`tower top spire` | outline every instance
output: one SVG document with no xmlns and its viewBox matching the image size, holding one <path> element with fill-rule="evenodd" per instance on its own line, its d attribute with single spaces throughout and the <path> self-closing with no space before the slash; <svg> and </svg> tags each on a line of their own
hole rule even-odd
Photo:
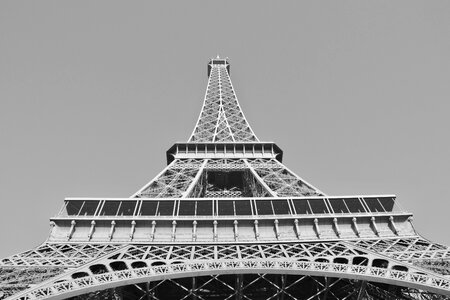
<svg viewBox="0 0 450 300">
<path fill-rule="evenodd" d="M 222 58 L 218 57 L 209 61 L 207 67 L 208 73 L 208 83 L 201 113 L 191 136 L 188 142 L 234 142 L 259 142 L 259 141 L 245 118 L 237 99 L 230 77 L 230 65 L 227 58 Z"/>
<path fill-rule="evenodd" d="M 212 58 L 208 63 L 208 78 L 210 74 L 210 70 L 212 66 L 217 65 L 225 65 L 229 72 L 229 61 L 228 57 L 224 58 L 220 58 L 219 54 L 218 56 L 217 54 L 216 58 Z"/>
</svg>

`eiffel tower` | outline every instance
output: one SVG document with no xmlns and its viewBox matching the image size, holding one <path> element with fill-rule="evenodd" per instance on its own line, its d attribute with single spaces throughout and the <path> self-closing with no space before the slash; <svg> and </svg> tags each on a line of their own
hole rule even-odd
<svg viewBox="0 0 450 300">
<path fill-rule="evenodd" d="M 243 114 L 230 79 L 230 65 L 228 60 L 217 57 L 207 63 L 208 82 L 202 109 L 193 133 L 187 143 L 176 143 L 167 152 L 167 167 L 152 180 L 128 198 L 66 198 L 63 207 L 56 216 L 50 219 L 50 233 L 47 240 L 36 248 L 0 260 L 0 299 L 319 299 L 450 299 L 450 248 L 427 240 L 416 232 L 411 214 L 398 207 L 395 195 L 379 195 L 329 196 L 295 174 L 282 163 L 283 152 L 275 143 L 259 141 Z"/>
</svg>

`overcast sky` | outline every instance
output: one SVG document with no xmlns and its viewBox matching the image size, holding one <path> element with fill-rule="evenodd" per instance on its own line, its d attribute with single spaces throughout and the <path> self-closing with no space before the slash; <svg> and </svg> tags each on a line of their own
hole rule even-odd
<svg viewBox="0 0 450 300">
<path fill-rule="evenodd" d="M 402 207 L 414 213 L 416 230 L 431 240 L 449 244 L 450 146 L 449 134 L 450 122 L 450 1 L 178 1 L 91 1 L 14 1 L 0 2 L 0 229 L 0 258 L 37 246 L 46 239 L 49 229 L 49 218 L 57 213 L 65 196 L 128 197 L 165 167 L 165 152 L 175 141 L 186 141 L 194 126 L 201 107 L 207 81 L 206 66 L 208 59 L 219 54 L 230 58 L 232 80 L 242 107 L 259 140 L 276 142 L 284 151 L 284 164 L 329 195 L 374 194 L 396 194 Z"/>
</svg>

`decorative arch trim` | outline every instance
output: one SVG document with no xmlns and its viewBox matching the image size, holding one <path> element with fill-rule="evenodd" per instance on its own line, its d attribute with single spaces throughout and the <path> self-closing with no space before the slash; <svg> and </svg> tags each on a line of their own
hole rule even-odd
<svg viewBox="0 0 450 300">
<path fill-rule="evenodd" d="M 80 295 L 100 290 L 138 283 L 171 279 L 212 275 L 235 274 L 255 274 L 259 273 L 278 274 L 321 276 L 361 280 L 382 283 L 419 289 L 443 295 L 450 296 L 450 279 L 430 275 L 368 266 L 364 266 L 319 262 L 295 261 L 266 259 L 264 260 L 227 261 L 212 261 L 176 264 L 124 270 L 95 275 L 69 280 L 64 280 L 50 283 L 46 285 L 26 292 L 11 299 L 29 300 L 36 299 L 46 299 L 57 300 Z"/>
</svg>

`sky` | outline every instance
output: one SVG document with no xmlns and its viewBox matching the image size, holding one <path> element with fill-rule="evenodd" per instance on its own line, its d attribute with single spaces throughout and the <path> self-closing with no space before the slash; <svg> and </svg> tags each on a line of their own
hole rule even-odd
<svg viewBox="0 0 450 300">
<path fill-rule="evenodd" d="M 0 250 L 0 258 L 35 247 L 46 240 L 49 230 L 49 219 L 59 211 L 65 197 L 129 197 L 165 167 L 165 151 L 175 142 L 187 140 L 193 129 L 201 108 L 207 82 L 206 63 L 218 54 L 231 60 L 231 80 L 245 114 L 260 141 L 275 141 L 284 151 L 284 164 L 328 195 L 396 194 L 402 208 L 413 213 L 417 231 L 432 241 L 449 245 L 450 143 L 448 131 L 450 127 L 450 1 L 203 1 L 35 1 L 0 1 Z"/>
</svg>

